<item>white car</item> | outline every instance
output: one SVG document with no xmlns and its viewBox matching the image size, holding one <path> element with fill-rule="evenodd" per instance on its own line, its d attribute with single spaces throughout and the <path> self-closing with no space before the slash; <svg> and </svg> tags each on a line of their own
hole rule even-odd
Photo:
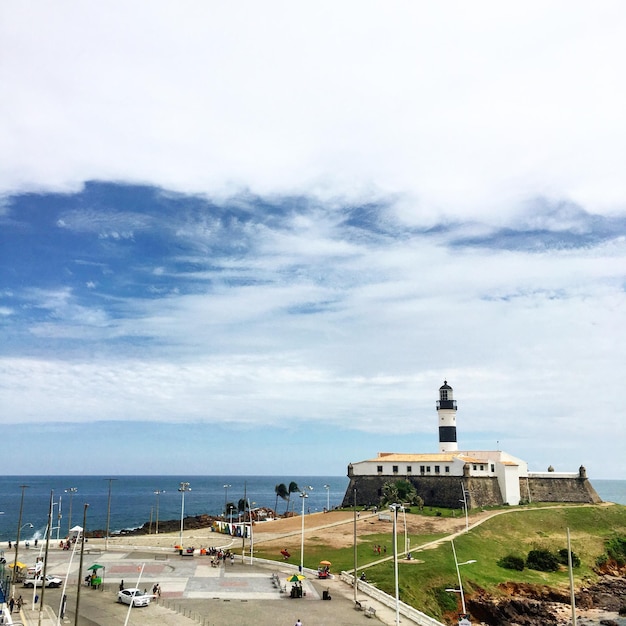
<svg viewBox="0 0 626 626">
<path fill-rule="evenodd" d="M 150 603 L 152 596 L 137 588 L 122 589 L 118 594 L 117 601 L 128 605 L 132 604 L 135 607 L 146 606 Z"/>
<path fill-rule="evenodd" d="M 46 575 L 45 580 L 45 586 L 51 588 L 57 588 L 61 586 L 64 580 L 50 575 Z M 38 577 L 24 580 L 24 587 L 31 588 L 42 585 L 42 578 Z"/>
</svg>

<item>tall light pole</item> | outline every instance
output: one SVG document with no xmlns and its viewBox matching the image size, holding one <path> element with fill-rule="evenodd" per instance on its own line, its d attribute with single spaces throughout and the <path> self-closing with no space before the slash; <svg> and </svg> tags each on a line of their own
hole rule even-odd
<svg viewBox="0 0 626 626">
<path fill-rule="evenodd" d="M 223 487 L 225 491 L 224 502 L 224 517 L 226 517 L 227 513 L 227 499 L 228 489 L 233 485 L 228 484 L 224 484 Z"/>
<path fill-rule="evenodd" d="M 393 550 L 394 570 L 395 592 L 395 622 L 396 626 L 399 626 L 400 622 L 399 611 L 399 591 L 398 568 L 397 530 L 397 512 L 401 505 L 393 504 L 389 507 L 393 514 Z"/>
<path fill-rule="evenodd" d="M 305 506 L 305 501 L 308 496 L 307 490 L 312 491 L 314 487 L 308 486 L 301 491 L 299 495 L 302 499 L 302 519 L 301 540 L 300 571 L 301 574 L 303 574 L 304 562 L 304 528 Z"/>
<path fill-rule="evenodd" d="M 403 513 L 404 526 L 405 546 L 405 552 L 409 552 L 409 542 L 407 530 L 406 514 L 406 510 L 405 507 L 401 505 L 400 509 Z"/>
<path fill-rule="evenodd" d="M 329 504 L 329 495 L 330 485 L 326 484 L 324 486 L 327 492 L 327 505 L 326 509 L 327 513 L 330 509 Z"/>
<path fill-rule="evenodd" d="M 357 589 L 358 585 L 357 576 L 358 573 L 357 568 L 357 490 L 354 488 L 353 495 L 353 547 L 354 569 L 354 601 L 356 607 L 357 597 Z"/>
<path fill-rule="evenodd" d="M 459 589 L 446 589 L 446 591 L 450 591 L 459 593 L 461 598 L 461 603 L 463 616 L 466 616 L 466 608 L 464 594 L 460 572 L 459 567 L 463 565 L 474 563 L 477 561 L 474 559 L 459 563 L 457 558 L 454 541 L 452 538 L 451 542 L 455 564 L 459 587 Z"/>
<path fill-rule="evenodd" d="M 187 491 L 191 491 L 190 484 L 189 482 L 180 482 L 180 485 L 177 491 L 181 492 L 181 513 L 180 536 L 180 540 L 179 545 L 183 548 L 183 534 L 184 512 L 184 506 L 185 494 Z"/>
<path fill-rule="evenodd" d="M 154 493 L 156 497 L 156 529 L 155 534 L 158 534 L 159 530 L 158 531 L 159 513 L 159 495 L 165 491 L 163 490 L 155 490 Z"/>
<path fill-rule="evenodd" d="M 22 526 L 22 519 L 24 496 L 25 489 L 29 487 L 28 485 L 20 485 L 21 493 L 20 507 L 19 512 L 17 532 L 17 538 L 15 544 L 15 552 L 14 565 L 12 575 L 11 595 L 13 593 L 13 589 L 16 583 L 18 556 L 19 543 L 20 539 L 20 534 Z M 29 525 L 32 527 L 32 524 Z"/>
<path fill-rule="evenodd" d="M 253 557 L 254 541 L 253 528 L 252 509 L 252 505 L 256 504 L 256 502 L 250 503 L 249 498 L 247 501 L 248 505 L 248 509 L 250 525 L 250 564 L 253 565 Z"/>
<path fill-rule="evenodd" d="M 69 504 L 68 523 L 68 539 L 70 534 L 71 528 L 72 509 L 72 505 L 73 495 L 79 490 L 75 487 L 71 487 L 67 489 L 65 489 L 65 493 L 69 493 L 70 500 Z"/>
<path fill-rule="evenodd" d="M 459 501 L 462 502 L 464 507 L 466 526 L 466 531 L 467 533 L 469 529 L 468 514 L 468 508 L 467 495 L 469 495 L 469 493 L 466 489 L 462 480 L 461 482 L 462 489 L 463 499 Z"/>
<path fill-rule="evenodd" d="M 87 511 L 89 504 L 85 503 L 84 505 L 83 524 L 81 536 L 81 542 L 79 566 L 78 572 L 77 589 L 75 612 L 74 626 L 78 626 L 79 614 L 80 595 L 82 584 L 82 573 L 84 549 L 86 526 Z"/>
<path fill-rule="evenodd" d="M 111 489 L 112 481 L 118 480 L 114 478 L 106 478 L 109 484 L 108 489 L 107 515 L 106 529 L 105 538 L 105 550 L 108 550 L 108 545 L 110 525 L 110 519 L 111 497 Z M 86 515 L 86 509 L 85 507 L 84 518 Z"/>
</svg>

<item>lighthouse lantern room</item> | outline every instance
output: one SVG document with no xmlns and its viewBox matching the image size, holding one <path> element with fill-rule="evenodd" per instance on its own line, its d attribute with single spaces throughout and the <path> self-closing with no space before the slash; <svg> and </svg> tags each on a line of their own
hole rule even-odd
<svg viewBox="0 0 626 626">
<path fill-rule="evenodd" d="M 458 451 L 456 428 L 456 415 L 457 407 L 456 402 L 453 398 L 453 389 L 445 380 L 439 391 L 439 399 L 437 402 L 437 406 L 439 437 L 439 452 L 443 453 L 447 452 Z"/>
</svg>

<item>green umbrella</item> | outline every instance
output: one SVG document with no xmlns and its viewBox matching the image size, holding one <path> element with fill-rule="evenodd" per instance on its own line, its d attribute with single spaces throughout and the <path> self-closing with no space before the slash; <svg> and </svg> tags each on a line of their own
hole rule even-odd
<svg viewBox="0 0 626 626">
<path fill-rule="evenodd" d="M 91 570 L 104 569 L 104 566 L 96 563 L 96 564 L 91 565 L 89 568 L 86 569 Z"/>
<path fill-rule="evenodd" d="M 296 574 L 294 574 L 286 579 L 288 583 L 289 582 L 298 582 L 305 579 L 306 577 L 302 575 Z"/>
</svg>

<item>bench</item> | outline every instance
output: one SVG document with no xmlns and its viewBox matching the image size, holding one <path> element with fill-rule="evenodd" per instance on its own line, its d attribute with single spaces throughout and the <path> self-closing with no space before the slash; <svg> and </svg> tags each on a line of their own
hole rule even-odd
<svg viewBox="0 0 626 626">
<path fill-rule="evenodd" d="M 84 553 L 92 555 L 101 555 L 102 551 L 100 548 L 85 548 L 83 551 Z"/>
<path fill-rule="evenodd" d="M 375 617 L 376 613 L 376 609 L 375 609 L 371 606 L 365 609 L 365 616 L 369 618 Z"/>
</svg>

